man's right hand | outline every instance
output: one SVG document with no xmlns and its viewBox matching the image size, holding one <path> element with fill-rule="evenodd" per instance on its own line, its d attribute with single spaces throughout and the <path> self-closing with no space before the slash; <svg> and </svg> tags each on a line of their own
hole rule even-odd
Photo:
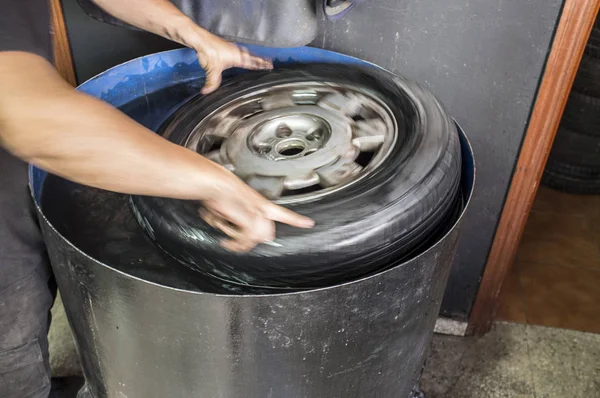
<svg viewBox="0 0 600 398">
<path fill-rule="evenodd" d="M 231 239 L 222 244 L 227 248 L 240 251 L 249 250 L 257 244 L 274 239 L 274 221 L 301 227 L 311 227 L 312 221 L 273 204 L 253 190 L 230 172 L 213 162 L 186 148 L 173 144 L 137 123 L 105 102 L 76 91 L 61 79 L 50 63 L 36 55 L 20 52 L 1 52 L 0 60 L 0 144 L 15 155 L 52 173 L 82 184 L 127 194 L 169 197 L 179 199 L 203 201 L 205 209 L 203 215 L 207 221 L 224 231 Z"/>
<path fill-rule="evenodd" d="M 275 221 L 301 228 L 311 228 L 314 224 L 312 220 L 280 206 L 274 204 L 248 186 L 227 170 L 223 169 L 224 175 L 219 179 L 220 183 L 214 182 L 214 192 L 211 198 L 203 201 L 204 207 L 199 210 L 201 216 L 208 224 L 223 231 L 230 239 L 222 241 L 222 246 L 230 250 L 243 252 L 248 251 L 258 244 L 271 241 L 275 238 Z"/>
</svg>

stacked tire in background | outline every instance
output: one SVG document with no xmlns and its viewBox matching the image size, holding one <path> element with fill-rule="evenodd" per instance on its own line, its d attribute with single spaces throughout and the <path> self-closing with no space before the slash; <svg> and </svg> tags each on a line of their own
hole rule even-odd
<svg viewBox="0 0 600 398">
<path fill-rule="evenodd" d="M 581 194 L 600 194 L 600 18 L 595 23 L 570 94 L 544 173 L 542 181 L 545 185 L 565 192 Z"/>
</svg>

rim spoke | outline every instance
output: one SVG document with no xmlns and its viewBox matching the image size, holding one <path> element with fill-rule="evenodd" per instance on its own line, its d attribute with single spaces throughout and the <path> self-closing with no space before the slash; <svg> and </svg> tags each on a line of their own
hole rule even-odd
<svg viewBox="0 0 600 398">
<path fill-rule="evenodd" d="M 377 149 L 383 144 L 384 140 L 384 136 L 367 136 L 363 137 L 357 137 L 352 140 L 352 144 L 363 152 L 371 152 Z"/>
<path fill-rule="evenodd" d="M 216 150 L 203 154 L 203 156 L 212 161 L 219 164 L 224 167 L 230 171 L 234 172 L 234 167 L 232 164 L 225 160 L 221 150 Z"/>
<path fill-rule="evenodd" d="M 363 167 L 353 161 L 352 163 L 348 163 L 337 166 L 335 164 L 329 167 L 317 170 L 320 180 L 321 185 L 325 187 L 329 187 L 337 185 L 349 180 L 354 176 L 359 174 Z"/>
<path fill-rule="evenodd" d="M 272 177 L 256 176 L 252 176 L 246 180 L 246 183 L 255 190 L 260 193 L 267 198 L 272 200 L 280 198 L 284 188 L 284 179 L 281 177 Z"/>
<path fill-rule="evenodd" d="M 354 116 L 359 114 L 362 107 L 362 104 L 359 96 L 353 95 L 346 95 L 339 93 L 335 93 L 326 96 L 319 101 L 317 105 L 325 109 L 329 109 L 331 110 L 340 112 L 348 116 Z"/>
<path fill-rule="evenodd" d="M 386 127 L 385 123 L 379 119 L 370 119 L 368 120 L 363 120 L 355 122 L 354 135 L 359 137 L 362 136 L 385 136 Z"/>
<path fill-rule="evenodd" d="M 221 155 L 220 150 L 215 150 L 202 155 L 205 157 L 214 162 L 218 163 L 222 165 L 224 163 L 221 157 Z"/>
<path fill-rule="evenodd" d="M 300 105 L 312 105 L 317 103 L 319 96 L 316 90 L 312 89 L 306 90 L 296 90 L 292 93 L 292 97 L 295 104 Z"/>
<path fill-rule="evenodd" d="M 287 93 L 277 93 L 264 98 L 262 100 L 260 103 L 262 109 L 266 111 L 281 108 L 295 106 L 293 98 Z"/>
<path fill-rule="evenodd" d="M 373 151 L 379 148 L 385 142 L 385 129 L 386 127 L 384 122 L 378 119 L 371 119 L 369 120 L 356 122 L 353 131 L 354 138 L 351 143 L 362 151 Z"/>
<path fill-rule="evenodd" d="M 218 137 L 226 138 L 230 136 L 235 129 L 236 125 L 240 123 L 243 119 L 252 115 L 262 110 L 261 106 L 255 101 L 249 101 L 249 102 L 242 104 L 234 110 L 218 118 L 216 118 L 211 126 L 207 128 L 206 134 Z"/>
<path fill-rule="evenodd" d="M 304 188 L 312 186 L 317 184 L 321 181 L 319 175 L 313 172 L 308 175 L 299 178 L 289 177 L 285 178 L 284 183 L 285 188 L 289 190 L 295 190 Z"/>
<path fill-rule="evenodd" d="M 226 138 L 231 134 L 235 125 L 240 122 L 240 118 L 231 115 L 227 115 L 227 116 L 220 118 L 213 126 L 208 129 L 207 134 L 213 136 L 219 137 Z"/>
</svg>

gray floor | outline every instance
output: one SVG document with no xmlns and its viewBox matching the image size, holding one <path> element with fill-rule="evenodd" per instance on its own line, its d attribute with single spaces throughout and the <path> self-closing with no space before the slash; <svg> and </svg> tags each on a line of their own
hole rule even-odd
<svg viewBox="0 0 600 398">
<path fill-rule="evenodd" d="M 49 340 L 50 363 L 53 377 L 61 377 L 78 376 L 82 374 L 70 327 L 69 327 L 62 301 L 59 293 L 52 309 L 52 321 L 48 336 Z"/>
<path fill-rule="evenodd" d="M 420 385 L 429 398 L 600 398 L 600 334 L 592 334 L 567 330 L 510 323 L 497 323 L 489 334 L 479 339 L 439 335 L 435 335 L 430 356 Z M 68 376 L 81 373 L 60 299 L 53 310 L 53 322 L 50 334 L 50 344 L 51 360 L 55 376 Z"/>
<path fill-rule="evenodd" d="M 511 323 L 497 323 L 489 334 L 480 339 L 435 335 L 431 355 L 426 366 L 421 385 L 428 398 L 600 398 L 600 335 L 567 330 Z"/>
</svg>

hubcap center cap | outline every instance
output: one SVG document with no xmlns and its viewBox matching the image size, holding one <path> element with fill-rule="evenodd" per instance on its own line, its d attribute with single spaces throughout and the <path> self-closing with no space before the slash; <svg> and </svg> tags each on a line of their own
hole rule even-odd
<svg viewBox="0 0 600 398">
<path fill-rule="evenodd" d="M 300 113 L 292 115 L 280 116 L 281 111 L 271 111 L 273 118 L 257 125 L 248 136 L 247 144 L 254 154 L 259 157 L 273 161 L 284 161 L 304 157 L 321 150 L 330 138 L 332 131 L 330 124 L 323 118 L 313 114 L 306 114 L 306 109 L 294 109 Z M 248 124 L 255 125 L 254 120 L 249 120 Z"/>
<path fill-rule="evenodd" d="M 283 140 L 278 143 L 275 149 L 278 154 L 284 157 L 284 160 L 303 156 L 305 151 L 307 147 L 307 143 L 300 139 L 293 138 L 291 139 Z"/>
<path fill-rule="evenodd" d="M 343 116 L 316 106 L 296 106 L 264 112 L 242 121 L 221 148 L 221 153 L 231 162 L 237 174 L 245 178 L 260 176 L 269 177 L 283 177 L 291 179 L 307 179 L 312 181 L 312 174 L 317 170 L 333 163 L 354 149 L 351 142 L 352 132 L 348 123 Z"/>
</svg>

